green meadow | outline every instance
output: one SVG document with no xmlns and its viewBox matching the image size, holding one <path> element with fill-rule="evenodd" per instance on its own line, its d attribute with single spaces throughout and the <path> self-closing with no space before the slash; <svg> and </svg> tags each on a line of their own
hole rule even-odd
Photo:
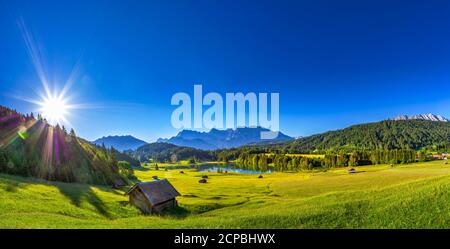
<svg viewBox="0 0 450 249">
<path fill-rule="evenodd" d="M 143 181 L 150 181 L 155 174 L 160 178 L 167 178 L 183 196 L 177 198 L 179 204 L 178 208 L 162 215 L 143 215 L 134 207 L 128 204 L 128 199 L 123 190 L 115 190 L 102 186 L 53 182 L 0 174 L 0 228 L 7 228 L 450 228 L 450 166 L 441 161 L 433 161 L 392 167 L 387 165 L 356 167 L 358 173 L 348 174 L 345 168 L 311 173 L 279 173 L 265 174 L 261 180 L 255 175 L 249 175 L 230 173 L 208 173 L 208 183 L 204 184 L 197 183 L 205 173 L 183 168 L 184 174 L 177 170 L 155 170 L 144 167 L 135 171 L 136 176 Z"/>
</svg>

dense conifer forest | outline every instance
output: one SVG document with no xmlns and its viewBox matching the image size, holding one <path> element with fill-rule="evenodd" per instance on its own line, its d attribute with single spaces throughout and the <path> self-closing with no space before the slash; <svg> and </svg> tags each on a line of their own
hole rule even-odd
<svg viewBox="0 0 450 249">
<path fill-rule="evenodd" d="M 26 176 L 31 176 L 48 180 L 102 184 L 112 184 L 120 179 L 127 181 L 134 178 L 130 172 L 132 164 L 138 166 L 139 162 L 126 155 L 119 152 L 113 148 L 107 149 L 103 146 L 96 146 L 76 136 L 74 129 L 68 131 L 63 127 L 50 125 L 40 116 L 36 117 L 32 114 L 23 115 L 11 109 L 4 107 L 0 107 L 0 173 L 5 173 Z"/>
</svg>

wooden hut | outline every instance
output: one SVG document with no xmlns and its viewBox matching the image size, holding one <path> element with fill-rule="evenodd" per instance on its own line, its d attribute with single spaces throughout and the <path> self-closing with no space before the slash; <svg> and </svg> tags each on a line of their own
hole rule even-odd
<svg viewBox="0 0 450 249">
<path fill-rule="evenodd" d="M 131 189 L 126 192 L 126 195 L 129 195 L 129 202 L 140 209 L 144 213 L 150 214 L 151 213 L 159 213 L 168 208 L 172 208 L 177 206 L 176 197 L 181 195 L 166 179 L 149 182 L 143 182 L 135 184 Z"/>
</svg>

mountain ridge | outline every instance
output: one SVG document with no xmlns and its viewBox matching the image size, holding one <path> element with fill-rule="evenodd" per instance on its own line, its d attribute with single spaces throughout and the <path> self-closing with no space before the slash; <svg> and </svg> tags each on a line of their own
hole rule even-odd
<svg viewBox="0 0 450 249">
<path fill-rule="evenodd" d="M 450 120 L 445 117 L 441 115 L 431 114 L 433 113 L 427 113 L 429 114 L 425 114 L 407 115 L 400 115 L 394 118 L 388 120 L 398 121 L 401 120 L 425 120 L 432 121 L 449 122 Z"/>
<path fill-rule="evenodd" d="M 91 142 L 94 144 L 101 146 L 104 144 L 107 148 L 111 148 L 112 147 L 120 151 L 133 150 L 137 149 L 138 148 L 143 145 L 147 144 L 147 142 L 130 135 L 110 135 L 108 136 L 104 136 L 100 138 L 93 141 Z"/>
<path fill-rule="evenodd" d="M 176 145 L 204 150 L 208 150 L 225 149 L 239 147 L 244 145 L 268 142 L 277 142 L 293 140 L 295 139 L 280 132 L 276 139 L 268 140 L 261 139 L 260 136 L 261 132 L 266 132 L 271 130 L 260 127 L 251 128 L 246 127 L 245 128 L 229 129 L 224 130 L 214 129 L 214 128 L 207 132 L 202 132 L 190 130 L 182 130 L 177 135 L 167 139 L 160 138 L 156 142 L 169 143 Z"/>
</svg>

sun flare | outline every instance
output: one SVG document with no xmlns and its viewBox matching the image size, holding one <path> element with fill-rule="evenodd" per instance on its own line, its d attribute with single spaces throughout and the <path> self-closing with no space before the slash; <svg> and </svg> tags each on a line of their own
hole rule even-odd
<svg viewBox="0 0 450 249">
<path fill-rule="evenodd" d="M 66 121 L 66 116 L 68 112 L 69 107 L 63 97 L 59 96 L 49 96 L 45 98 L 44 98 L 42 102 L 40 104 L 40 111 L 43 117 L 49 122 L 55 125 L 61 123 L 62 121 Z"/>
</svg>

